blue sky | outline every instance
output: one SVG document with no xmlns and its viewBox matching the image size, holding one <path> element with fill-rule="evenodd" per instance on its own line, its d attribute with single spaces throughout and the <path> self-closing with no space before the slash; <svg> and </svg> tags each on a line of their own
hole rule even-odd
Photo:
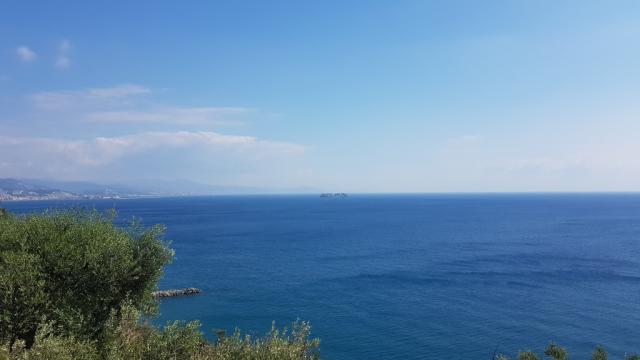
<svg viewBox="0 0 640 360">
<path fill-rule="evenodd" d="M 509 191 L 640 191 L 640 1 L 239 1 L 165 2 L 159 1 L 61 2 L 5 1 L 0 12 L 0 177 L 26 177 L 109 182 L 139 179 L 187 179 L 211 184 L 279 188 L 313 188 L 329 191 L 372 192 Z"/>
</svg>

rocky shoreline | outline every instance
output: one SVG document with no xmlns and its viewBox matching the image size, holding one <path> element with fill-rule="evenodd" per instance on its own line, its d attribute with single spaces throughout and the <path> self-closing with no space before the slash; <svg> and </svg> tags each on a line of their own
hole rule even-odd
<svg viewBox="0 0 640 360">
<path fill-rule="evenodd" d="M 157 291 L 152 293 L 153 298 L 161 298 L 172 297 L 192 295 L 200 294 L 202 292 L 201 289 L 195 288 L 186 288 L 182 289 L 177 289 Z"/>
</svg>

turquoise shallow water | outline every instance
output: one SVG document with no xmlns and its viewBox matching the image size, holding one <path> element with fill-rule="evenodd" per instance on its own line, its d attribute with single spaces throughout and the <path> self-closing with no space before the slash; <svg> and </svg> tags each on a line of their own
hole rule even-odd
<svg viewBox="0 0 640 360">
<path fill-rule="evenodd" d="M 625 352 L 640 351 L 640 194 L 573 194 L 489 195 L 356 195 L 345 198 L 322 198 L 315 196 L 255 196 L 47 202 L 9 202 L 2 205 L 20 213 L 52 207 L 80 206 L 118 209 L 120 220 L 138 216 L 147 224 L 164 223 L 178 257 L 167 269 L 161 288 L 198 287 L 204 289 L 203 295 L 163 300 L 159 322 L 172 319 L 200 319 L 206 329 L 239 327 L 261 333 L 268 330 L 273 319 L 280 325 L 299 318 L 312 321 L 314 334 L 322 338 L 322 353 L 331 359 L 490 359 L 495 350 L 515 355 L 518 348 L 530 348 L 541 351 L 551 339 L 568 347 L 574 358 L 587 358 L 595 344 L 604 343 L 614 358 L 622 358 Z"/>
</svg>

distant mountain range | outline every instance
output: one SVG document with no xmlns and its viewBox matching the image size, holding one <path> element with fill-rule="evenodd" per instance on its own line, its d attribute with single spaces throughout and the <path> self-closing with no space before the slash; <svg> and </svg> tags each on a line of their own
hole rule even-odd
<svg viewBox="0 0 640 360">
<path fill-rule="evenodd" d="M 102 184 L 84 181 L 65 181 L 34 179 L 0 178 L 0 200 L 31 200 L 54 199 L 109 198 L 124 198 L 166 196 L 228 195 L 239 194 L 269 194 L 306 193 L 317 192 L 313 189 L 306 188 L 288 189 L 274 189 L 232 186 L 216 186 L 185 180 L 140 180 L 130 181 L 125 184 Z"/>
</svg>

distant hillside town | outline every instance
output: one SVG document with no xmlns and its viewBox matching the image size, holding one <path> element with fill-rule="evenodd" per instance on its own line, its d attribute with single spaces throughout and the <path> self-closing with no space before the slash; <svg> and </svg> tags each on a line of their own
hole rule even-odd
<svg viewBox="0 0 640 360">
<path fill-rule="evenodd" d="M 85 183 L 84 189 L 78 184 L 68 183 L 64 188 L 60 188 L 49 185 L 42 181 L 38 180 L 29 180 L 8 178 L 0 179 L 0 201 L 31 200 L 62 200 L 85 199 L 110 199 L 126 197 L 144 196 L 149 194 L 136 194 L 132 192 L 124 192 L 104 186 L 93 184 L 88 188 L 89 183 Z"/>
<path fill-rule="evenodd" d="M 33 179 L 0 178 L 0 201 L 35 200 L 65 200 L 88 199 L 115 199 L 153 197 L 178 196 L 238 195 L 265 194 L 290 194 L 313 193 L 317 190 L 308 188 L 280 189 L 259 188 L 236 186 L 217 186 L 185 180 L 142 180 L 132 181 L 125 184 L 100 184 L 84 181 L 64 181 Z"/>
</svg>

